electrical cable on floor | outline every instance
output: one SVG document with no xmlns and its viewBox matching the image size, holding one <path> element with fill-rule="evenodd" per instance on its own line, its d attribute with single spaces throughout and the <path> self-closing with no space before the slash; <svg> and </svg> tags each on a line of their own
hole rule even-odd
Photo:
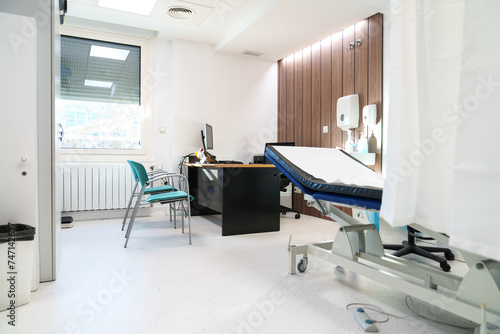
<svg viewBox="0 0 500 334">
<path fill-rule="evenodd" d="M 410 311 L 409 315 L 400 316 L 385 312 L 383 309 L 373 304 L 359 303 L 351 303 L 346 306 L 346 310 L 351 310 L 360 307 L 364 308 L 366 310 L 370 310 L 385 316 L 385 319 L 379 320 L 371 319 L 375 323 L 384 323 L 389 321 L 391 317 L 402 319 L 408 318 L 414 314 L 422 318 L 438 323 L 457 328 L 469 330 L 475 329 L 477 327 L 469 327 L 461 326 L 454 324 L 431 318 L 418 313 L 413 307 L 413 300 L 408 294 L 405 298 L 406 305 Z"/>
<path fill-rule="evenodd" d="M 393 314 L 387 313 L 381 308 L 377 306 L 372 304 L 360 303 L 351 303 L 346 306 L 346 310 L 351 310 L 355 308 L 361 307 L 366 310 L 371 310 L 377 313 L 383 314 L 386 318 L 382 320 L 377 320 L 373 319 L 371 320 L 375 323 L 384 323 L 390 320 L 390 317 L 393 317 L 402 319 L 410 317 L 413 313 L 413 309 L 411 307 L 410 310 L 411 311 L 408 315 L 404 316 L 398 316 Z M 406 298 L 412 299 L 408 295 L 405 299 L 407 305 L 408 307 L 408 302 Z"/>
</svg>

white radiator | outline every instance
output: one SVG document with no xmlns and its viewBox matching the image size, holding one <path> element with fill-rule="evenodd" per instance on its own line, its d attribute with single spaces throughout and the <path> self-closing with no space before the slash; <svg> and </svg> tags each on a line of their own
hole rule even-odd
<svg viewBox="0 0 500 334">
<path fill-rule="evenodd" d="M 58 181 L 62 183 L 62 212 L 69 212 L 122 209 L 126 208 L 135 182 L 130 167 L 127 163 L 65 163 L 60 165 Z"/>
</svg>

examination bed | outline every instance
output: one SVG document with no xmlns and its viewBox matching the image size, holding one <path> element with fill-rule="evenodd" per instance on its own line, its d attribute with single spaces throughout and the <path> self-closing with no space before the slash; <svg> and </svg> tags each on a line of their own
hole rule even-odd
<svg viewBox="0 0 500 334">
<path fill-rule="evenodd" d="M 378 229 L 374 224 L 366 224 L 357 220 L 335 206 L 342 206 L 365 210 L 379 211 L 381 204 L 384 178 L 340 149 L 282 146 L 267 146 L 265 156 L 304 193 L 308 206 L 313 207 L 340 224 L 335 240 L 306 245 L 289 245 L 289 274 L 295 274 L 297 269 L 303 273 L 307 268 L 309 254 L 375 280 L 392 288 L 445 309 L 479 325 L 483 323 L 485 313 L 491 334 L 500 332 L 500 266 L 498 262 L 477 255 L 462 251 L 460 253 L 470 269 L 462 277 L 385 253 Z M 411 224 L 414 228 L 428 235 L 441 243 L 448 245 L 448 237 L 417 224 Z M 482 304 L 486 304 L 486 311 L 480 309 Z M 297 265 L 297 256 L 303 256 Z"/>
</svg>

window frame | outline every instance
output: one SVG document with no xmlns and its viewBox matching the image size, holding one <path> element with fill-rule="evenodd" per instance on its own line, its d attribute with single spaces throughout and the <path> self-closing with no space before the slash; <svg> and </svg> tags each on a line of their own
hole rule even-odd
<svg viewBox="0 0 500 334">
<path fill-rule="evenodd" d="M 138 46 L 141 48 L 140 79 L 141 83 L 140 92 L 140 106 L 143 110 L 143 116 L 141 122 L 141 149 L 135 150 L 91 149 L 77 149 L 59 148 L 58 151 L 60 153 L 61 161 L 73 161 L 77 160 L 84 161 L 114 161 L 126 159 L 133 156 L 142 160 L 150 160 L 152 156 L 152 135 L 151 131 L 146 131 L 152 127 L 153 107 L 153 94 L 152 89 L 147 89 L 147 70 L 152 63 L 153 57 L 153 51 L 152 40 L 148 38 L 124 35 L 113 33 L 73 27 L 61 26 L 60 35 L 65 35 L 87 39 L 100 40 L 115 43 Z M 56 91 L 60 91 L 59 86 Z"/>
</svg>

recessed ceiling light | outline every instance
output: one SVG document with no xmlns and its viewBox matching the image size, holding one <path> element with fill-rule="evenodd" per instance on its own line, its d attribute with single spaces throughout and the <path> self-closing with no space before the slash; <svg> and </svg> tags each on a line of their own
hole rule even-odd
<svg viewBox="0 0 500 334">
<path fill-rule="evenodd" d="M 242 54 L 251 56 L 258 57 L 264 54 L 261 52 L 254 51 L 248 50 L 244 50 L 242 53 Z"/>
<path fill-rule="evenodd" d="M 150 15 L 157 1 L 158 0 L 143 0 L 139 1 L 135 0 L 99 0 L 98 6 L 123 11 L 129 12 L 142 15 Z"/>
<path fill-rule="evenodd" d="M 84 83 L 85 86 L 89 86 L 103 88 L 110 88 L 113 86 L 113 82 L 108 82 L 92 80 L 88 80 L 86 79 Z"/>
<path fill-rule="evenodd" d="M 90 56 L 95 57 L 106 58 L 111 59 L 122 60 L 122 61 L 126 60 L 130 52 L 130 50 L 126 50 L 114 48 L 91 45 L 91 47 Z"/>
<path fill-rule="evenodd" d="M 170 7 L 167 12 L 169 16 L 179 19 L 187 19 L 192 17 L 196 14 L 195 13 L 192 9 L 185 7 L 181 7 L 178 6 L 174 7 Z"/>
</svg>

